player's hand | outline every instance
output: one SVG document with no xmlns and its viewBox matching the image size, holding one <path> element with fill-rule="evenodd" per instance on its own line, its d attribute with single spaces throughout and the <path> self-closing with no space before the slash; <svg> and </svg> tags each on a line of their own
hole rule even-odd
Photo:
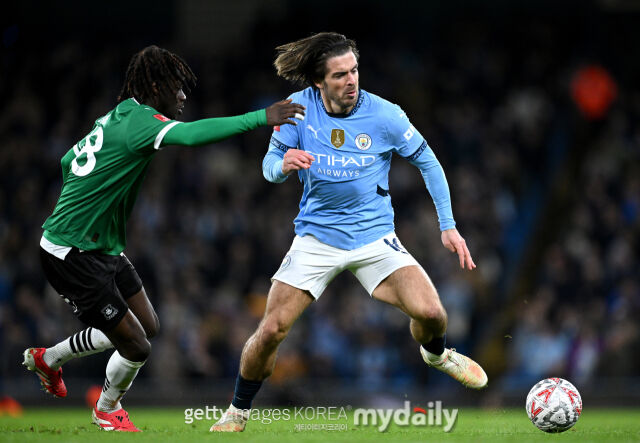
<svg viewBox="0 0 640 443">
<path fill-rule="evenodd" d="M 282 172 L 287 175 L 295 171 L 303 169 L 309 169 L 314 160 L 315 160 L 313 156 L 307 152 L 303 150 L 295 149 L 289 149 L 285 154 L 283 159 L 282 168 Z"/>
<path fill-rule="evenodd" d="M 291 118 L 294 118 L 300 120 L 304 120 L 305 111 L 305 107 L 296 103 L 292 103 L 292 99 L 289 99 L 277 102 L 266 108 L 267 124 L 269 126 L 277 126 L 287 124 L 297 125 L 297 122 Z"/>
<path fill-rule="evenodd" d="M 444 246 L 449 250 L 458 254 L 461 268 L 471 270 L 477 268 L 471 256 L 464 239 L 454 227 L 453 229 L 446 230 L 441 233 L 441 239 Z"/>
</svg>

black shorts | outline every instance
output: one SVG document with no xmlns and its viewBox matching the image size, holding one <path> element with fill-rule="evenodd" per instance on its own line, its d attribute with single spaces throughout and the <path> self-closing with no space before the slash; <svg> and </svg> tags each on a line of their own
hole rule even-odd
<svg viewBox="0 0 640 443">
<path fill-rule="evenodd" d="M 83 323 L 104 331 L 108 331 L 114 328 L 121 320 L 128 310 L 127 299 L 139 292 L 142 288 L 142 282 L 134 267 L 124 254 L 116 256 L 108 255 L 93 251 L 80 252 L 75 246 L 69 252 L 63 261 L 40 247 L 41 263 L 46 277 L 50 284 L 65 300 L 72 308 L 74 313 Z"/>
</svg>

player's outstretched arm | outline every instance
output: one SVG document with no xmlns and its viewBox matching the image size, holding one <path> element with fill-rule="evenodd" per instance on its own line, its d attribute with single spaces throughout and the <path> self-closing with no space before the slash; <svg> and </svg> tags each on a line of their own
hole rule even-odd
<svg viewBox="0 0 640 443">
<path fill-rule="evenodd" d="M 443 245 L 449 250 L 458 254 L 461 268 L 471 270 L 477 268 L 472 258 L 469 250 L 463 237 L 459 233 L 456 228 L 446 230 L 442 231 L 441 238 Z"/>
<path fill-rule="evenodd" d="M 291 118 L 304 119 L 304 106 L 292 102 L 288 100 L 277 102 L 267 108 L 236 116 L 203 119 L 192 122 L 181 123 L 177 122 L 165 135 L 161 145 L 197 146 L 217 142 L 238 134 L 249 131 L 261 126 L 269 125 L 296 124 Z"/>
</svg>

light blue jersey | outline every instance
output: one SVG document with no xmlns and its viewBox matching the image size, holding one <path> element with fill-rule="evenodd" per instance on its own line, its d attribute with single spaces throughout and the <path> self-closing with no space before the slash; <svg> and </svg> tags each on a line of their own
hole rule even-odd
<svg viewBox="0 0 640 443">
<path fill-rule="evenodd" d="M 400 107 L 361 89 L 357 103 L 349 114 L 333 114 L 326 111 L 319 90 L 310 87 L 289 96 L 295 102 L 306 106 L 306 117 L 296 125 L 285 125 L 274 128 L 269 148 L 263 162 L 263 172 L 267 180 L 278 183 L 288 178 L 282 172 L 282 160 L 287 149 L 302 149 L 315 157 L 310 169 L 298 171 L 298 175 L 304 186 L 299 213 L 294 221 L 296 234 L 300 236 L 312 235 L 322 242 L 341 249 L 352 250 L 377 240 L 394 230 L 394 214 L 389 193 L 388 176 L 392 154 L 396 153 L 419 167 L 436 206 L 441 230 L 455 228 L 447 182 L 440 164 L 422 136 L 412 125 Z"/>
</svg>

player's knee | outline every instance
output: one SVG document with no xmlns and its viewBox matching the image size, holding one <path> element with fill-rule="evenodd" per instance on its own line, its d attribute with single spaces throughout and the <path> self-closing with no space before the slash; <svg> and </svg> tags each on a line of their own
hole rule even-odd
<svg viewBox="0 0 640 443">
<path fill-rule="evenodd" d="M 150 325 L 146 325 L 145 330 L 146 335 L 149 339 L 154 337 L 159 333 L 160 327 L 160 323 L 158 318 L 157 315 L 154 315 L 153 321 Z"/>
<path fill-rule="evenodd" d="M 260 327 L 261 331 L 260 336 L 262 340 L 264 345 L 276 345 L 283 341 L 286 337 L 289 329 L 287 325 L 277 319 L 266 319 L 265 320 Z"/>
<path fill-rule="evenodd" d="M 446 312 L 443 307 L 439 304 L 431 303 L 432 304 L 425 303 L 418 308 L 414 314 L 413 318 L 421 322 L 425 322 L 438 325 L 442 327 L 446 327 L 447 320 L 447 316 Z"/>
<path fill-rule="evenodd" d="M 150 342 L 145 338 L 141 338 L 127 344 L 123 349 L 119 350 L 120 354 L 125 358 L 129 360 L 137 362 L 141 362 L 147 360 L 151 353 L 152 346 Z"/>
<path fill-rule="evenodd" d="M 146 339 L 145 339 L 140 342 L 136 352 L 137 352 L 136 358 L 132 361 L 145 361 L 149 357 L 151 353 L 152 347 L 151 343 Z"/>
</svg>

